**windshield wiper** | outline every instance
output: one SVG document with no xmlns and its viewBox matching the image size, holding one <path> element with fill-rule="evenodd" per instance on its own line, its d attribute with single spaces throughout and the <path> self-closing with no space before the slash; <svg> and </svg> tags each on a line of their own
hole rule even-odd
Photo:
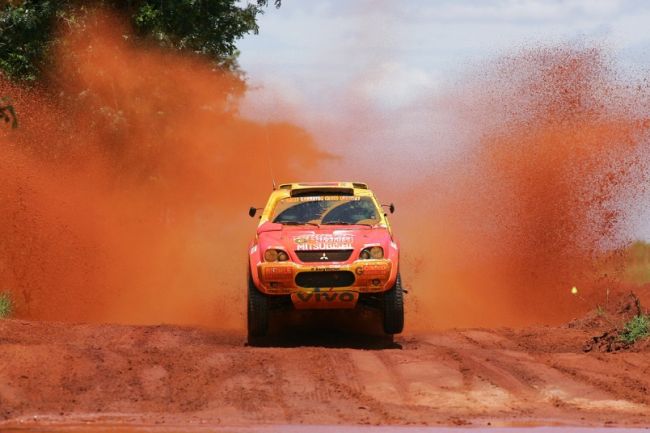
<svg viewBox="0 0 650 433">
<path fill-rule="evenodd" d="M 318 227 L 320 227 L 320 225 L 316 223 L 310 222 L 290 221 L 281 221 L 283 222 L 278 222 L 279 224 L 286 225 L 312 225 Z"/>
</svg>

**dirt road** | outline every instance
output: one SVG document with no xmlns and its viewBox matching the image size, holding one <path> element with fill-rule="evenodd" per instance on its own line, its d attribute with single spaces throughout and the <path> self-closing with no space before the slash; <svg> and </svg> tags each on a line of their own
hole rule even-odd
<svg viewBox="0 0 650 433">
<path fill-rule="evenodd" d="M 286 347 L 253 348 L 245 346 L 243 335 L 174 326 L 74 325 L 55 323 L 0 320 L 0 429 L 24 425 L 41 426 L 59 422 L 124 423 L 248 426 L 259 424 L 322 424 L 466 425 L 479 426 L 530 423 L 636 427 L 650 425 L 650 348 L 647 344 L 622 353 L 582 353 L 583 344 L 592 334 L 587 330 L 569 327 L 550 328 L 453 330 L 422 335 L 406 335 L 383 347 L 375 341 L 356 338 L 321 337 L 310 342 L 321 347 L 304 346 L 305 341 L 286 342 Z"/>
</svg>

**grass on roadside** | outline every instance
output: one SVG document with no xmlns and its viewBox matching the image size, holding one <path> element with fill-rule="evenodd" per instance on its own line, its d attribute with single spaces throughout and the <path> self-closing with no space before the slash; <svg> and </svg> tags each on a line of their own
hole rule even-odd
<svg viewBox="0 0 650 433">
<path fill-rule="evenodd" d="M 0 319 L 6 318 L 10 317 L 13 312 L 13 307 L 14 307 L 12 298 L 10 292 L 0 292 Z"/>
<path fill-rule="evenodd" d="M 627 344 L 632 344 L 640 340 L 650 336 L 650 315 L 637 315 L 627 322 L 620 334 L 620 339 Z"/>
</svg>

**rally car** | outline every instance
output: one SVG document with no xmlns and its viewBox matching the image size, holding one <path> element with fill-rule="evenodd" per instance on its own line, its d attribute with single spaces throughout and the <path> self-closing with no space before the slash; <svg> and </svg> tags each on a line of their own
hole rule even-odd
<svg viewBox="0 0 650 433">
<path fill-rule="evenodd" d="M 249 339 L 264 336 L 268 331 L 270 310 L 292 308 L 301 310 L 318 309 L 354 309 L 365 306 L 381 310 L 384 332 L 388 334 L 401 333 L 404 321 L 403 292 L 399 271 L 399 246 L 382 206 L 365 183 L 351 182 L 330 182 L 326 183 L 298 183 L 282 184 L 272 192 L 264 209 L 250 207 L 249 214 L 252 218 L 262 209 L 256 234 L 248 249 L 248 298 L 247 307 Z M 385 206 L 394 213 L 394 205 Z"/>
</svg>

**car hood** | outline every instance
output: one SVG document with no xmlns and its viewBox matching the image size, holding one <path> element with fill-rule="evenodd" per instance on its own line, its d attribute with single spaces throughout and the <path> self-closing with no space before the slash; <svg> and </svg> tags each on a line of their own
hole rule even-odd
<svg viewBox="0 0 650 433">
<path fill-rule="evenodd" d="M 271 223 L 266 223 L 258 228 L 258 242 L 263 251 L 268 248 L 282 248 L 292 251 L 328 250 L 353 249 L 358 250 L 369 245 L 379 245 L 386 249 L 391 241 L 390 233 L 385 227 L 379 226 L 375 227 L 361 226 L 289 226 Z"/>
</svg>

